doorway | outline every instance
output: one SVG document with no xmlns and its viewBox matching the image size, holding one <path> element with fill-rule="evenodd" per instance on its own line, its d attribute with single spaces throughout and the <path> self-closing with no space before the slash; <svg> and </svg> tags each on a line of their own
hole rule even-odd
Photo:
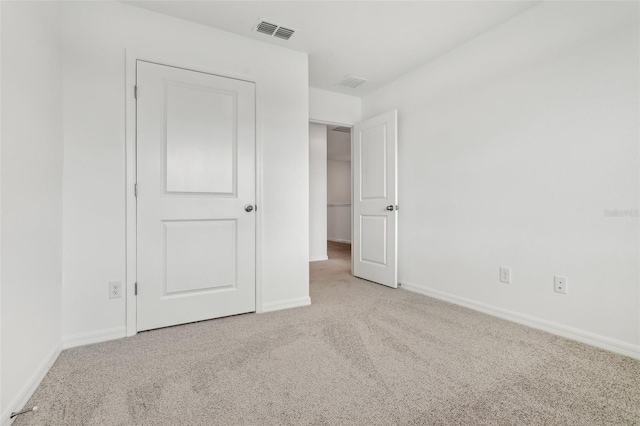
<svg viewBox="0 0 640 426">
<path fill-rule="evenodd" d="M 327 137 L 327 225 L 328 257 L 337 256 L 344 257 L 347 253 L 350 259 L 351 252 L 352 218 L 352 207 L 351 203 L 352 195 L 351 170 L 351 128 L 344 126 L 328 126 Z"/>
<path fill-rule="evenodd" d="M 352 224 L 351 197 L 352 190 L 351 175 L 351 127 L 317 123 L 312 122 L 309 126 L 309 183 L 310 262 L 325 261 L 331 259 L 332 249 L 339 249 L 341 258 L 351 253 L 351 228 Z"/>
<path fill-rule="evenodd" d="M 328 243 L 353 245 L 353 255 L 351 259 L 351 271 L 354 276 L 394 288 L 398 287 L 397 260 L 398 210 L 397 197 L 397 111 L 393 110 L 357 123 L 353 127 L 311 123 L 309 128 L 310 212 L 310 261 L 328 261 Z M 345 182 L 346 174 L 350 179 Z"/>
</svg>

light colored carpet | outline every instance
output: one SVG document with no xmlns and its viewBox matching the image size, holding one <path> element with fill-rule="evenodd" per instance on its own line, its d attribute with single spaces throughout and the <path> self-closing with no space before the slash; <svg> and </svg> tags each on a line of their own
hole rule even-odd
<svg viewBox="0 0 640 426">
<path fill-rule="evenodd" d="M 311 286 L 312 306 L 271 313 L 238 316 L 141 333 L 135 337 L 64 351 L 29 403 L 40 407 L 39 412 L 22 416 L 15 425 L 300 425 L 375 424 L 441 425 L 640 425 L 640 362 L 403 290 L 394 290 L 349 276 L 348 245 L 331 244 L 330 261 L 311 263 Z"/>
</svg>

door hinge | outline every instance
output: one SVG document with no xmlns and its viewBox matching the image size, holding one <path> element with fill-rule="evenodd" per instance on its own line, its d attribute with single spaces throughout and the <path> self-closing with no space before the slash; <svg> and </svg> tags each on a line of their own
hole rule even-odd
<svg viewBox="0 0 640 426">
<path fill-rule="evenodd" d="M 138 282 L 134 283 L 134 295 L 136 295 L 137 297 L 138 293 L 138 283 L 136 283 Z"/>
<path fill-rule="evenodd" d="M 134 87 L 134 98 L 137 99 L 138 95 L 138 89 L 136 84 Z"/>
<path fill-rule="evenodd" d="M 138 185 L 136 182 L 134 185 L 134 196 L 137 197 L 138 195 Z"/>
</svg>

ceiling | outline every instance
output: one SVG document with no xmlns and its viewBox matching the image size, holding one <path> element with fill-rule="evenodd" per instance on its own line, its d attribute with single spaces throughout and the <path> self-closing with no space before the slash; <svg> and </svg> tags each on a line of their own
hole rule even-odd
<svg viewBox="0 0 640 426">
<path fill-rule="evenodd" d="M 429 1 L 174 1 L 127 1 L 126 3 L 172 16 L 228 31 L 245 37 L 309 53 L 309 82 L 311 87 L 357 96 L 363 96 L 391 81 L 535 5 L 539 1 L 455 1 L 451 0 Z M 286 41 L 252 31 L 260 18 L 296 30 L 291 39 Z M 365 78 L 369 81 L 354 89 L 336 86 L 347 74 Z"/>
</svg>

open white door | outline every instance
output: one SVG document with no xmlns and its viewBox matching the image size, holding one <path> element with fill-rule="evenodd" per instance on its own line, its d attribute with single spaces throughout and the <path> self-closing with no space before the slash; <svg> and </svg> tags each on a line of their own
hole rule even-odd
<svg viewBox="0 0 640 426">
<path fill-rule="evenodd" d="M 353 133 L 353 272 L 355 276 L 391 287 L 397 288 L 397 114 L 394 110 L 355 125 Z"/>
<path fill-rule="evenodd" d="M 137 221 L 138 296 L 137 331 L 255 311 L 255 84 L 205 73 L 138 61 L 137 66 Z"/>
</svg>

